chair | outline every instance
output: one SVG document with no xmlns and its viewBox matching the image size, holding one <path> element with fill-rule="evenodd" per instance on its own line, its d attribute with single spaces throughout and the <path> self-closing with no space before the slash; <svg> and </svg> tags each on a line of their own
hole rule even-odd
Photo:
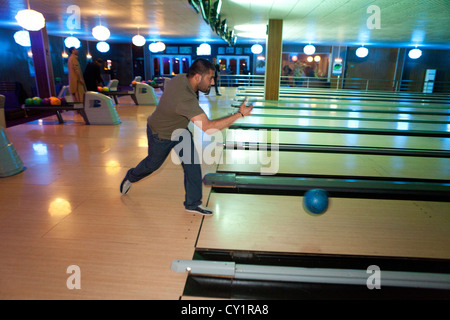
<svg viewBox="0 0 450 320">
<path fill-rule="evenodd" d="M 116 79 L 114 79 L 109 82 L 107 87 L 109 88 L 109 91 L 118 91 L 118 85 L 119 81 Z"/>
<path fill-rule="evenodd" d="M 61 89 L 61 90 L 58 95 L 58 98 L 60 98 L 64 97 L 66 100 L 66 102 L 73 102 L 73 100 L 72 96 L 69 91 L 69 86 L 63 86 Z"/>
</svg>

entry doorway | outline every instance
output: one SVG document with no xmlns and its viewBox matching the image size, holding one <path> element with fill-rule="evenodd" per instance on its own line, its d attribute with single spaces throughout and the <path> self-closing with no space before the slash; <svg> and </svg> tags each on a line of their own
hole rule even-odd
<svg viewBox="0 0 450 320">
<path fill-rule="evenodd" d="M 229 75 L 248 75 L 250 71 L 250 60 L 249 56 L 220 55 L 216 57 L 220 66 L 220 74 Z"/>
<path fill-rule="evenodd" d="M 152 55 L 151 62 L 153 72 L 155 77 L 162 76 L 171 76 L 176 75 L 182 73 L 187 73 L 188 70 L 191 64 L 191 55 Z"/>
</svg>

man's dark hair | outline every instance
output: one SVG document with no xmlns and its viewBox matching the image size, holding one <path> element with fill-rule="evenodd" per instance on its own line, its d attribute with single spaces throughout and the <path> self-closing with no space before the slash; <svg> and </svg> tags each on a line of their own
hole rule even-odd
<svg viewBox="0 0 450 320">
<path fill-rule="evenodd" d="M 213 63 L 208 60 L 201 58 L 199 58 L 193 62 L 188 71 L 188 75 L 186 75 L 190 78 L 194 76 L 196 74 L 204 75 L 204 74 L 208 73 L 209 70 L 215 71 L 215 67 Z"/>
<path fill-rule="evenodd" d="M 77 49 L 74 47 L 70 47 L 68 51 L 69 51 L 69 54 L 72 54 L 73 50 Z"/>
<path fill-rule="evenodd" d="M 103 60 L 100 58 L 99 58 L 95 61 L 99 64 L 103 64 Z"/>
</svg>

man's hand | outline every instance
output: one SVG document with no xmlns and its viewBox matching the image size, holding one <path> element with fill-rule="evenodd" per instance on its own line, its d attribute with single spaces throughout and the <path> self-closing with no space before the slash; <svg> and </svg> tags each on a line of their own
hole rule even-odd
<svg viewBox="0 0 450 320">
<path fill-rule="evenodd" d="M 240 104 L 239 112 L 240 112 L 245 116 L 246 116 L 250 115 L 253 109 L 253 105 L 246 106 L 247 102 L 248 102 L 248 98 L 245 98 L 245 99 L 241 105 Z"/>
<path fill-rule="evenodd" d="M 239 112 L 235 113 L 227 117 L 221 119 L 213 120 L 209 120 L 205 113 L 192 117 L 190 120 L 203 131 L 208 134 L 212 134 L 223 129 L 227 128 L 236 121 L 241 118 L 240 112 L 245 116 L 250 115 L 254 105 L 246 106 L 248 99 L 245 99 L 243 103 L 240 106 Z"/>
</svg>

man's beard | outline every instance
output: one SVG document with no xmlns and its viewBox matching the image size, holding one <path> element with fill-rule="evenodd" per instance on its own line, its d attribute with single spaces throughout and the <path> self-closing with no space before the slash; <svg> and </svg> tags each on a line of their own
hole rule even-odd
<svg viewBox="0 0 450 320">
<path fill-rule="evenodd" d="M 203 91 L 200 87 L 199 90 L 200 91 L 204 93 L 206 93 L 210 90 L 211 86 L 209 86 L 204 90 Z"/>
</svg>

